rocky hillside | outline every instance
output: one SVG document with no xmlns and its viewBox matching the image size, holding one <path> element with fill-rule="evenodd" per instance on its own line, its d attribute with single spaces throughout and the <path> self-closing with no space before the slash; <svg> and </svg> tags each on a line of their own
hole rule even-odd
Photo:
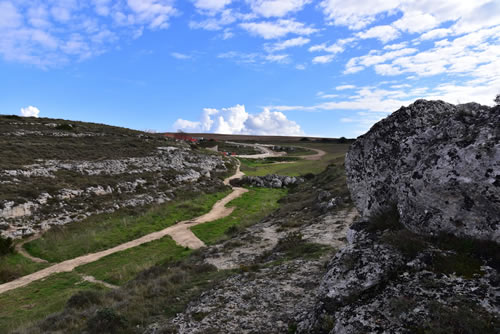
<svg viewBox="0 0 500 334">
<path fill-rule="evenodd" d="M 16 238 L 33 234 L 54 225 L 58 225 L 80 220 L 97 213 L 110 212 L 119 209 L 169 201 L 179 195 L 197 192 L 212 192 L 224 186 L 218 177 L 228 173 L 231 166 L 219 156 L 203 151 L 194 151 L 187 145 L 169 140 L 159 135 L 102 125 L 53 119 L 23 118 L 15 116 L 0 116 L 0 232 L 4 235 Z"/>
<path fill-rule="evenodd" d="M 331 260 L 321 282 L 314 310 L 297 326 L 301 333 L 500 333 L 500 229 L 500 107 L 491 108 L 477 104 L 453 105 L 439 101 L 418 100 L 408 107 L 403 107 L 376 125 L 352 145 L 346 157 L 347 183 L 354 201 L 363 218 L 348 230 L 348 245 Z"/>
</svg>

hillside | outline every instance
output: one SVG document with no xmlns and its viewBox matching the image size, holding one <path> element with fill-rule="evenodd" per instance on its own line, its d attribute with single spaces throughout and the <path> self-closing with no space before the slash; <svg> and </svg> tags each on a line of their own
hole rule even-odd
<svg viewBox="0 0 500 334">
<path fill-rule="evenodd" d="M 205 149 L 208 145 L 168 140 L 160 136 L 100 126 L 109 133 L 111 145 L 121 146 L 111 138 L 119 133 L 148 152 L 141 155 L 132 150 L 124 155 L 90 160 L 72 159 L 69 152 L 66 159 L 45 158 L 3 170 L 4 184 L 34 184 L 38 180 L 57 184 L 59 172 L 69 170 L 85 180 L 103 176 L 99 184 L 108 194 L 87 191 L 98 185 L 73 183 L 71 189 L 85 189 L 72 199 L 86 204 L 90 199 L 111 207 L 106 211 L 91 212 L 87 218 L 52 227 L 40 235 L 15 241 L 15 251 L 0 257 L 0 305 L 0 331 L 19 333 L 136 333 L 147 334 L 174 333 L 350 333 L 497 333 L 500 329 L 498 290 L 500 264 L 498 236 L 500 141 L 498 125 L 499 109 L 476 104 L 454 105 L 439 101 L 419 100 L 379 122 L 353 143 L 313 142 L 286 140 L 253 145 L 240 145 L 242 157 L 226 157 Z M 113 196 L 122 187 L 122 179 L 131 175 L 145 180 L 148 173 L 154 174 L 139 190 L 130 192 L 127 198 Z M 37 194 L 32 200 L 19 196 L 17 206 L 30 207 L 30 219 L 44 219 L 39 211 L 44 205 Z M 38 125 L 49 129 L 44 140 L 71 134 L 92 133 L 75 127 Z M 51 215 L 68 210 L 59 188 L 51 191 L 39 188 L 52 197 Z M 5 218 L 10 234 L 22 218 Z M 133 210 L 122 206 L 135 198 Z M 50 142 L 63 151 L 64 141 Z M 151 203 L 135 200 L 149 196 Z M 50 120 L 25 120 L 31 124 Z M 235 148 L 239 143 L 222 143 Z"/>
<path fill-rule="evenodd" d="M 98 213 L 108 213 L 121 208 L 130 208 L 169 201 L 181 195 L 193 192 L 213 192 L 222 186 L 215 176 L 222 175 L 228 172 L 228 167 L 220 156 L 195 153 L 189 147 L 157 135 L 104 125 L 39 118 L 23 118 L 15 116 L 0 116 L 0 145 L 1 149 L 0 170 L 0 226 L 3 235 L 14 237 L 28 236 L 54 225 L 59 225 L 81 220 Z"/>
</svg>

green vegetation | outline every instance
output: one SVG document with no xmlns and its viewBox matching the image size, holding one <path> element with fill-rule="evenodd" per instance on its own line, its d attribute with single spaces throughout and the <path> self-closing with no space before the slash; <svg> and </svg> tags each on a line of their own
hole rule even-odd
<svg viewBox="0 0 500 334">
<path fill-rule="evenodd" d="M 20 326 L 25 326 L 30 322 L 41 319 L 54 312 L 61 310 L 64 306 L 69 298 L 78 291 L 93 289 L 102 289 L 101 287 L 85 281 L 78 275 L 74 273 L 62 273 L 51 276 L 44 280 L 37 281 L 25 287 L 9 291 L 0 295 L 0 332 L 5 333 L 14 329 Z"/>
<path fill-rule="evenodd" d="M 169 318 L 184 310 L 188 302 L 233 273 L 233 271 L 225 270 L 218 270 L 213 266 L 203 263 L 200 252 L 195 251 L 190 255 L 178 261 L 160 264 L 140 273 L 137 278 L 129 282 L 122 288 L 114 290 L 91 293 L 79 293 L 71 298 L 63 309 L 64 303 L 59 303 L 57 308 L 60 312 L 52 315 L 33 326 L 28 332 L 33 333 L 44 332 L 48 330 L 57 330 L 62 333 L 81 332 L 85 330 L 92 333 L 132 333 L 143 332 L 146 326 L 159 318 Z M 30 319 L 37 320 L 45 315 L 33 315 Z"/>
<path fill-rule="evenodd" d="M 22 276 L 27 275 L 42 269 L 49 265 L 46 263 L 37 263 L 30 260 L 18 253 L 11 253 L 11 254 L 0 256 L 0 284 L 3 283 L 8 282 Z"/>
<path fill-rule="evenodd" d="M 126 210 L 118 211 L 111 214 L 105 214 L 92 216 L 83 221 L 69 224 L 61 227 L 53 227 L 40 238 L 24 245 L 25 249 L 32 255 L 53 262 L 59 262 L 86 254 L 110 248 L 125 242 L 136 239 L 149 233 L 161 230 L 180 221 L 188 220 L 208 212 L 216 201 L 224 197 L 229 191 L 212 194 L 205 194 L 189 199 L 185 199 L 152 207 L 143 213 L 132 215 Z"/>
<path fill-rule="evenodd" d="M 421 253 L 427 250 L 432 246 L 441 250 L 440 252 L 433 252 L 429 269 L 436 273 L 445 274 L 455 274 L 467 278 L 472 278 L 476 275 L 482 275 L 481 266 L 486 263 L 498 270 L 500 269 L 500 246 L 492 241 L 485 241 L 468 238 L 458 237 L 448 234 L 442 234 L 431 237 L 422 236 L 409 231 L 400 221 L 399 213 L 395 205 L 389 205 L 388 207 L 382 208 L 371 215 L 367 226 L 365 230 L 372 233 L 377 232 L 383 232 L 381 240 L 397 249 L 404 255 L 409 258 L 414 258 Z"/>
<path fill-rule="evenodd" d="M 136 277 L 138 273 L 155 265 L 176 261 L 190 254 L 191 250 L 178 245 L 172 240 L 170 236 L 169 236 L 120 252 L 105 257 L 97 261 L 76 268 L 76 271 L 85 274 L 89 274 L 100 280 L 116 285 L 121 285 Z"/>
<path fill-rule="evenodd" d="M 78 122 L 55 119 L 24 117 L 14 118 L 10 116 L 0 116 L 0 147 L 2 147 L 2 158 L 0 162 L 0 169 L 19 168 L 23 165 L 36 163 L 36 159 L 83 160 L 115 159 L 131 157 L 141 157 L 149 155 L 159 146 L 176 145 L 172 141 L 168 142 L 162 135 L 145 133 L 139 131 L 93 123 Z M 83 134 L 79 137 L 66 136 L 62 138 L 52 133 L 61 133 L 62 135 Z M 22 136 L 13 136 L 9 133 L 20 131 L 27 133 Z"/>
<path fill-rule="evenodd" d="M 287 234 L 284 238 L 280 239 L 275 247 L 271 253 L 282 253 L 285 260 L 291 260 L 299 258 L 312 259 L 318 258 L 332 250 L 332 248 L 328 246 L 316 243 L 307 242 L 303 239 L 303 235 L 299 232 L 295 231 Z"/>
<path fill-rule="evenodd" d="M 409 329 L 412 333 L 423 334 L 446 334 L 450 333 L 465 334 L 471 333 L 492 334 L 497 333 L 500 326 L 500 322 L 497 317 L 484 311 L 481 307 L 476 306 L 466 302 L 462 302 L 452 307 L 441 304 L 437 302 L 430 302 L 430 318 L 418 327 Z"/>
<path fill-rule="evenodd" d="M 243 160 L 242 163 L 241 170 L 248 175 L 261 176 L 269 174 L 276 174 L 292 176 L 297 176 L 309 173 L 318 174 L 322 172 L 330 164 L 341 161 L 343 162 L 344 157 L 349 147 L 349 144 L 327 144 L 305 143 L 300 145 L 323 150 L 327 153 L 319 160 L 306 160 L 304 159 L 298 160 L 292 163 L 280 163 L 270 164 L 264 160 L 251 163 L 248 163 L 247 160 Z"/>
<path fill-rule="evenodd" d="M 238 229 L 246 227 L 255 223 L 269 214 L 279 206 L 278 200 L 286 195 L 286 190 L 282 189 L 252 188 L 248 192 L 230 202 L 227 207 L 235 207 L 235 210 L 227 217 L 195 226 L 191 228 L 194 234 L 201 240 L 207 244 L 213 244 L 225 238 L 227 234 L 237 232 Z"/>
<path fill-rule="evenodd" d="M 13 252 L 14 248 L 13 246 L 13 242 L 11 238 L 4 238 L 4 237 L 0 235 L 0 258 L 5 255 Z"/>
</svg>

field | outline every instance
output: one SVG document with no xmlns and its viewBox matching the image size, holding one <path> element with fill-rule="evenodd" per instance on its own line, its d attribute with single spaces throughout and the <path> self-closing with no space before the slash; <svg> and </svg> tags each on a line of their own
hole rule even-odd
<svg viewBox="0 0 500 334">
<path fill-rule="evenodd" d="M 195 226 L 191 228 L 194 234 L 201 240 L 207 244 L 213 244 L 227 238 L 227 234 L 232 231 L 236 231 L 257 222 L 279 207 L 278 200 L 286 194 L 286 190 L 279 189 L 253 188 L 242 196 L 230 202 L 228 207 L 236 207 L 231 215 L 227 217 Z"/>
<path fill-rule="evenodd" d="M 60 228 L 52 228 L 40 238 L 24 245 L 25 249 L 32 255 L 46 260 L 50 262 L 59 262 L 86 254 L 106 249 L 162 229 L 184 220 L 188 220 L 208 212 L 216 201 L 224 197 L 228 191 L 211 194 L 206 194 L 192 198 L 153 207 L 144 212 L 137 215 L 131 215 L 126 210 L 109 214 L 93 216 L 84 221 L 70 224 Z"/>
<path fill-rule="evenodd" d="M 52 314 L 41 326 L 71 328 L 78 333 L 83 330 L 92 331 L 95 312 L 109 308 L 119 312 L 117 317 L 123 317 L 126 328 L 145 325 L 142 321 L 155 315 L 170 316 L 183 310 L 189 300 L 234 272 L 215 269 L 202 263 L 202 252 L 179 246 L 167 235 L 160 239 L 104 257 L 99 260 L 77 267 L 73 272 L 56 274 L 23 287 L 0 294 L 0 332 L 7 332 L 20 326 L 24 328 L 30 325 L 24 319 L 35 322 Z M 215 193 L 195 195 L 191 193 L 179 194 L 176 200 L 163 204 L 131 209 L 121 209 L 112 213 L 94 215 L 80 222 L 50 229 L 40 238 L 25 244 L 24 249 L 31 255 L 48 261 L 48 263 L 36 263 L 16 253 L 0 257 L 0 282 L 4 282 L 39 270 L 50 265 L 90 253 L 104 250 L 201 215 L 209 211 L 216 201 L 226 196 L 230 190 Z M 289 200 L 281 201 L 289 192 L 283 189 L 249 188 L 248 192 L 230 202 L 226 207 L 235 207 L 229 216 L 192 227 L 193 234 L 209 246 L 226 240 L 275 211 L 300 206 L 309 207 L 313 204 L 302 199 L 302 194 L 308 194 L 310 190 L 293 191 Z M 248 175 L 280 174 L 294 176 L 320 173 L 329 165 L 336 164 L 335 170 L 339 169 L 349 145 L 287 137 L 274 140 L 270 137 L 259 138 L 260 143 L 272 143 L 282 146 L 301 146 L 302 148 L 286 156 L 263 159 L 241 159 L 241 170 Z M 98 297 L 93 301 L 96 305 L 81 310 L 72 308 L 68 301 L 71 296 L 84 296 L 87 292 Z M 308 160 L 300 157 L 317 153 L 307 148 L 323 150 L 327 153 L 319 160 Z M 228 139 L 239 141 L 255 142 L 255 136 L 242 137 Z M 324 250 L 307 245 L 310 249 L 311 254 L 322 254 Z M 100 281 L 120 287 L 115 291 L 102 285 Z M 91 276 L 99 281 L 92 283 L 83 280 L 83 276 Z M 291 259 L 298 255 L 291 249 L 285 252 Z M 160 290 L 162 297 L 155 297 Z M 331 176 L 338 178 L 335 171 Z"/>
<path fill-rule="evenodd" d="M 317 174 L 321 172 L 330 164 L 340 161 L 342 162 L 350 144 L 335 144 L 313 143 L 300 143 L 300 146 L 322 150 L 326 152 L 326 155 L 319 160 L 307 160 L 303 159 L 297 160 L 270 163 L 264 159 L 246 159 L 242 160 L 242 165 L 241 170 L 248 175 L 260 176 L 270 174 L 276 174 L 292 176 L 297 176 L 309 173 Z"/>
</svg>

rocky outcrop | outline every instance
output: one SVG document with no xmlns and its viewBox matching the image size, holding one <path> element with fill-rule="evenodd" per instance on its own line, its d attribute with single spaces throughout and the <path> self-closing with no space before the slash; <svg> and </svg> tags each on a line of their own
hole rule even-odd
<svg viewBox="0 0 500 334">
<path fill-rule="evenodd" d="M 442 274 L 437 266 L 438 260 L 443 256 L 453 256 L 433 247 L 426 248 L 413 257 L 409 257 L 393 246 L 384 241 L 384 233 L 372 234 L 355 226 L 349 232 L 349 244 L 332 259 L 318 289 L 318 298 L 314 309 L 299 322 L 297 333 L 343 333 L 347 334 L 366 333 L 474 333 L 497 333 L 500 325 L 500 306 L 498 299 L 500 295 L 498 271 L 487 264 L 482 266 L 480 271 L 470 277 L 464 277 L 459 273 Z"/>
<path fill-rule="evenodd" d="M 17 198 L 13 200 L 0 200 L 0 233 L 6 236 L 17 238 L 30 235 L 54 225 L 61 225 L 84 219 L 94 214 L 114 211 L 121 208 L 163 203 L 174 199 L 176 191 L 187 192 L 198 192 L 223 187 L 222 182 L 217 176 L 227 172 L 228 170 L 222 157 L 215 155 L 207 155 L 195 152 L 188 148 L 169 146 L 162 146 L 148 156 L 94 161 L 70 160 L 41 160 L 36 164 L 23 166 L 17 169 L 0 170 L 0 179 L 5 187 L 12 190 L 14 198 L 16 187 L 33 185 L 33 191 L 28 193 L 32 198 Z M 37 188 L 51 190 L 39 193 Z"/>
<path fill-rule="evenodd" d="M 372 127 L 370 131 L 357 139 L 348 152 L 345 163 L 349 189 L 359 211 L 366 216 L 372 214 L 381 208 L 394 203 L 398 207 L 403 224 L 412 231 L 423 234 L 450 233 L 461 236 L 500 241 L 500 107 L 491 108 L 472 103 L 457 106 L 440 101 L 419 100 L 407 107 L 403 107 Z"/>
<path fill-rule="evenodd" d="M 264 176 L 245 176 L 240 179 L 235 179 L 231 180 L 231 185 L 236 186 L 250 186 L 254 187 L 277 188 L 282 188 L 300 184 L 304 182 L 304 179 L 301 177 L 295 177 L 285 176 L 273 174 L 269 174 Z"/>
<path fill-rule="evenodd" d="M 299 333 L 496 333 L 500 330 L 499 275 L 500 265 L 499 224 L 500 214 L 500 107 L 493 108 L 472 104 L 454 106 L 445 102 L 419 100 L 408 107 L 404 107 L 378 123 L 351 146 L 345 161 L 348 186 L 356 206 L 364 217 L 350 227 L 347 237 L 349 244 L 334 256 L 328 265 L 318 290 L 318 298 L 314 309 L 301 320 L 297 328 Z"/>
</svg>

